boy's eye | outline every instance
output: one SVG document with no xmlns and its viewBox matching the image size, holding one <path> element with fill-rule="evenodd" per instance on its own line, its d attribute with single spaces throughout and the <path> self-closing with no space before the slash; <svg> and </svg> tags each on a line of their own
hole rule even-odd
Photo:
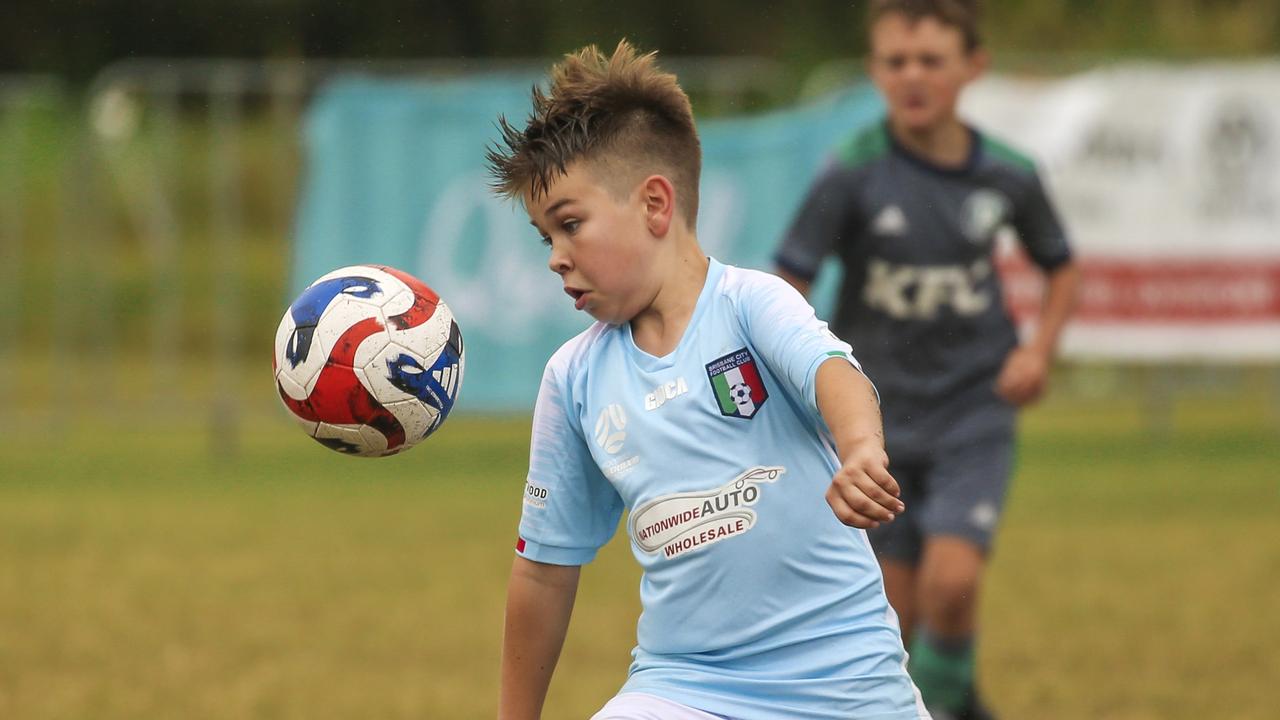
<svg viewBox="0 0 1280 720">
<path fill-rule="evenodd" d="M 575 233 L 579 227 L 581 221 L 575 220 L 566 220 L 561 224 L 565 231 L 571 234 Z"/>
<path fill-rule="evenodd" d="M 932 69 L 939 67 L 943 61 L 940 55 L 926 54 L 920 57 L 920 61 L 923 66 L 927 68 Z"/>
<path fill-rule="evenodd" d="M 541 243 L 545 246 L 550 247 L 552 243 L 551 239 L 549 235 L 540 235 L 540 239 Z"/>
</svg>

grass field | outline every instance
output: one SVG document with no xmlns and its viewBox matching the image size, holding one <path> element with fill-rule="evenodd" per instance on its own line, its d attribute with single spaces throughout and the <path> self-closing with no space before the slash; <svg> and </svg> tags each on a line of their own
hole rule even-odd
<svg viewBox="0 0 1280 720">
<path fill-rule="evenodd" d="M 519 509 L 528 420 L 455 417 L 437 437 L 404 456 L 376 461 L 342 458 L 308 441 L 276 412 L 247 412 L 237 457 L 213 457 L 204 428 L 188 422 L 85 421 L 54 433 L 11 427 L 0 444 L 0 719 L 246 718 L 491 718 L 494 713 L 504 587 Z M 1227 399 L 1195 397 L 1177 406 L 1168 436 L 1151 437 L 1136 402 L 1056 399 L 1027 415 L 1017 478 L 983 604 L 982 673 L 994 705 L 1010 719 L 1136 719 L 1273 718 L 1280 703 L 1280 616 L 1280 434 L 1266 393 Z M 616 540 L 586 572 L 570 636 L 550 697 L 546 718 L 586 718 L 623 680 L 633 638 L 637 579 L 627 548 Z"/>
</svg>

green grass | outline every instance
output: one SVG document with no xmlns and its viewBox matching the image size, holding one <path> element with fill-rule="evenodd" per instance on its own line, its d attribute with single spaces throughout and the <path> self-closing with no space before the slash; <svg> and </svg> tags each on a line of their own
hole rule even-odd
<svg viewBox="0 0 1280 720">
<path fill-rule="evenodd" d="M 504 588 L 518 516 L 528 431 L 527 420 L 457 417 L 420 449 L 384 461 L 343 458 L 308 441 L 276 412 L 247 412 L 236 457 L 218 456 L 201 424 L 170 417 L 162 425 L 118 417 L 72 423 L 58 434 L 12 426 L 0 446 L 0 718 L 79 718 L 493 718 Z M 1011 718 L 1271 718 L 1280 696 L 1279 620 L 1271 607 L 1280 593 L 1279 433 L 1269 418 L 1266 396 L 1218 401 L 1197 396 L 1177 407 L 1169 436 L 1149 437 L 1135 402 L 1058 400 L 1028 415 L 1018 475 L 982 605 L 981 671 L 994 705 Z M 638 577 L 625 544 L 614 541 L 586 573 L 546 718 L 585 718 L 613 693 L 624 677 L 633 638 Z"/>
</svg>

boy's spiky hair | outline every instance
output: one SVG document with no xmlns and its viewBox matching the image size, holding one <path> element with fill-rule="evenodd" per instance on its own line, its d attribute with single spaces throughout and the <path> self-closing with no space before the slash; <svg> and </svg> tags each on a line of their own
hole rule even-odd
<svg viewBox="0 0 1280 720">
<path fill-rule="evenodd" d="M 545 194 L 552 182 L 578 160 L 588 161 L 598 180 L 616 196 L 627 191 L 651 172 L 667 175 L 675 187 L 678 208 L 691 229 L 695 224 L 702 153 L 689 100 L 673 74 L 660 70 L 655 63 L 656 52 L 641 54 L 624 38 L 608 58 L 593 44 L 568 55 L 551 69 L 549 90 L 545 93 L 536 85 L 532 92 L 533 109 L 523 129 L 517 129 L 500 116 L 501 146 L 488 149 L 487 156 L 494 191 L 509 198 L 529 193 L 536 198 Z"/>
<path fill-rule="evenodd" d="M 966 51 L 971 52 L 980 47 L 982 43 L 979 28 L 981 13 L 980 0 L 872 0 L 868 7 L 868 27 L 872 27 L 882 17 L 892 14 L 901 14 L 913 23 L 931 17 L 946 25 L 956 28 L 962 32 Z"/>
</svg>

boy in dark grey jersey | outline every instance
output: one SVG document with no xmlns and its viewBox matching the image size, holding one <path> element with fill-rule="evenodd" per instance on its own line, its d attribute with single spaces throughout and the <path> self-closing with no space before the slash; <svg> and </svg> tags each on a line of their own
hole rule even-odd
<svg viewBox="0 0 1280 720">
<path fill-rule="evenodd" d="M 976 698 L 973 664 L 977 593 L 1011 469 L 1016 409 L 1040 397 L 1060 332 L 1074 304 L 1079 279 L 1064 233 L 1031 161 L 961 122 L 955 113 L 959 92 L 984 69 L 988 58 L 979 41 L 973 0 L 875 0 L 870 6 L 871 74 L 889 106 L 886 121 L 860 131 L 842 145 L 812 187 L 776 255 L 779 273 L 804 293 L 826 255 L 838 255 L 846 272 L 832 329 L 852 344 L 880 391 L 888 451 L 909 510 L 895 522 L 870 531 L 911 657 L 909 669 L 936 719 L 991 717 Z M 1044 308 L 1034 335 L 1021 345 L 1004 305 L 992 255 L 995 236 L 1006 225 L 1013 228 L 1030 257 L 1048 276 Z"/>
</svg>

